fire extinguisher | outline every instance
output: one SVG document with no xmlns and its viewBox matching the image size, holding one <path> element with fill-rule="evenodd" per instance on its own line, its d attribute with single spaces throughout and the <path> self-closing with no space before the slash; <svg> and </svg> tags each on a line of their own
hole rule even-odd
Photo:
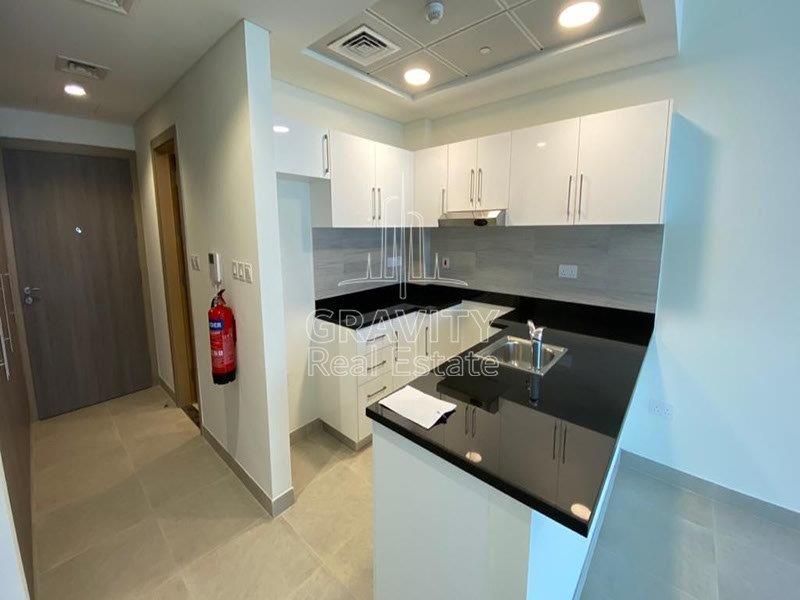
<svg viewBox="0 0 800 600">
<path fill-rule="evenodd" d="M 212 376 L 215 384 L 224 384 L 235 380 L 236 374 L 236 326 L 233 311 L 225 302 L 223 295 L 225 289 L 221 289 L 212 300 L 210 308 L 208 312 L 212 369 Z"/>
</svg>

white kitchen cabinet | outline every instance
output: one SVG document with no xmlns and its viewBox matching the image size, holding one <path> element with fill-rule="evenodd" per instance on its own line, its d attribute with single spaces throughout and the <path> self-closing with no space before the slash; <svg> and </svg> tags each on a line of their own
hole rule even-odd
<svg viewBox="0 0 800 600">
<path fill-rule="evenodd" d="M 358 415 L 358 439 L 363 440 L 371 435 L 371 420 L 366 415 L 366 408 L 389 394 L 393 391 L 392 384 L 392 372 L 386 372 L 364 385 L 358 387 L 357 409 Z"/>
<path fill-rule="evenodd" d="M 273 132 L 273 140 L 275 151 L 275 170 L 279 173 L 318 178 L 330 178 L 329 164 L 330 134 L 326 128 L 315 126 L 296 119 L 275 115 L 272 123 L 276 126 L 286 127 L 288 131 Z"/>
<path fill-rule="evenodd" d="M 508 219 L 509 225 L 564 225 L 573 223 L 577 193 L 577 166 L 579 146 L 580 120 L 576 118 L 513 131 L 512 136 L 509 210 Z"/>
<path fill-rule="evenodd" d="M 377 214 L 375 180 L 375 142 L 345 133 L 333 131 L 330 138 L 331 202 L 331 219 L 333 227 L 374 227 L 377 223 Z"/>
<path fill-rule="evenodd" d="M 409 225 L 409 213 L 413 206 L 414 180 L 414 156 L 412 152 L 392 146 L 380 143 L 375 143 L 375 184 L 377 199 L 377 224 L 380 226 L 397 227 Z"/>
<path fill-rule="evenodd" d="M 461 211 L 473 209 L 475 198 L 477 150 L 477 139 L 471 139 L 448 145 L 447 201 L 448 211 Z"/>
<path fill-rule="evenodd" d="M 392 386 L 393 390 L 399 389 L 418 376 L 417 358 L 422 321 L 420 313 L 416 312 L 391 320 L 394 357 L 393 379 Z"/>
<path fill-rule="evenodd" d="M 578 165 L 576 224 L 642 224 L 663 222 L 663 208 L 664 186 L 672 106 L 668 100 L 581 117 Z"/>
<path fill-rule="evenodd" d="M 473 204 L 478 210 L 499 209 L 508 208 L 509 182 L 511 151 L 511 132 L 506 132 L 489 136 L 478 138 L 477 143 L 476 182 L 475 200 Z"/>
<path fill-rule="evenodd" d="M 448 178 L 448 147 L 445 145 L 426 149 L 415 152 L 414 177 L 414 198 L 413 209 L 417 216 L 414 222 L 422 227 L 437 227 L 440 215 L 446 211 Z"/>
</svg>

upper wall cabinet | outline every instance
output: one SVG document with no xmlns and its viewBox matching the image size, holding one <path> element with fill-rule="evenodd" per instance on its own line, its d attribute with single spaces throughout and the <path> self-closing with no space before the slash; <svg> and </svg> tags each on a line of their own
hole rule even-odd
<svg viewBox="0 0 800 600">
<path fill-rule="evenodd" d="M 437 227 L 439 217 L 446 211 L 448 178 L 448 146 L 439 146 L 418 151 L 414 153 L 415 164 L 414 169 L 414 211 L 417 216 L 417 224 L 426 227 Z"/>
<path fill-rule="evenodd" d="M 510 200 L 508 222 L 512 225 L 553 225 L 572 224 L 574 215 L 574 202 L 576 195 L 577 169 L 579 138 L 579 118 L 512 131 L 511 171 L 510 180 Z"/>
<path fill-rule="evenodd" d="M 464 141 L 448 145 L 448 168 L 447 207 L 449 211 L 480 210 L 503 208 L 508 207 L 509 176 L 511 145 L 511 133 L 508 132 Z"/>
<path fill-rule="evenodd" d="M 414 181 L 414 154 L 410 151 L 380 143 L 375 143 L 375 166 L 376 172 L 375 183 L 377 200 L 379 225 L 396 227 L 409 224 L 410 213 L 413 209 Z"/>
<path fill-rule="evenodd" d="M 273 137 L 273 141 L 275 149 L 275 172 L 307 177 L 322 178 L 330 178 L 329 161 L 329 133 L 327 129 L 308 124 L 297 120 L 275 115 L 274 121 L 275 131 Z"/>
<path fill-rule="evenodd" d="M 580 143 L 578 163 L 578 191 L 575 224 L 641 224 L 663 222 L 663 204 L 665 173 L 672 107 L 671 101 L 662 101 L 588 116 L 580 118 Z"/>
</svg>

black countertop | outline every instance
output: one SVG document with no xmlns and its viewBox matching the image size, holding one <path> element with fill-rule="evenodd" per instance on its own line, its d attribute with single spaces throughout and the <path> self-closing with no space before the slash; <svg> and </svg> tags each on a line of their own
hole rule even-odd
<svg viewBox="0 0 800 600">
<path fill-rule="evenodd" d="M 653 315 L 538 299 L 435 286 L 417 286 L 401 301 L 395 287 L 358 293 L 318 302 L 317 308 L 337 314 L 342 310 L 356 310 L 368 315 L 399 303 L 426 310 L 440 310 L 468 299 L 516 308 L 491 324 L 502 331 L 410 383 L 425 393 L 457 405 L 455 412 L 427 430 L 376 403 L 366 408 L 367 416 L 512 497 L 582 535 L 588 535 L 592 517 L 605 480 L 652 331 Z M 495 375 L 479 375 L 469 368 L 473 353 L 506 334 L 527 338 L 526 319 L 545 325 L 544 342 L 567 348 L 567 352 L 543 377 L 500 365 Z"/>
</svg>

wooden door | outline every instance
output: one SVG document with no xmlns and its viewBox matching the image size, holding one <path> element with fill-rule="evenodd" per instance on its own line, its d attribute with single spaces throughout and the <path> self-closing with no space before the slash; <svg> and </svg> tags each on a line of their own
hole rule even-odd
<svg viewBox="0 0 800 600">
<path fill-rule="evenodd" d="M 559 225 L 572 224 L 575 210 L 574 203 L 577 187 L 577 169 L 579 134 L 579 118 L 512 131 L 509 213 L 509 224 L 514 225 Z"/>
<path fill-rule="evenodd" d="M 504 209 L 508 207 L 511 142 L 511 132 L 506 132 L 477 139 L 477 180 L 476 205 L 479 210 L 496 209 Z"/>
<path fill-rule="evenodd" d="M 472 139 L 448 145 L 447 206 L 449 211 L 456 211 L 473 210 L 475 201 L 476 175 L 477 139 Z"/>
<path fill-rule="evenodd" d="M 578 207 L 575 224 L 621 224 L 662 223 L 662 205 L 666 156 L 671 115 L 671 101 L 662 101 L 588 116 L 580 118 L 580 141 L 578 179 Z"/>
<path fill-rule="evenodd" d="M 146 331 L 130 169 L 127 159 L 20 150 L 4 150 L 3 157 L 20 290 L 39 418 L 46 418 L 146 388 L 152 384 L 150 359 Z"/>
<path fill-rule="evenodd" d="M 414 177 L 414 157 L 412 152 L 385 144 L 375 143 L 375 158 L 376 186 L 378 190 L 378 225 L 385 227 L 399 227 L 410 223 L 408 214 L 413 204 Z"/>
<path fill-rule="evenodd" d="M 173 372 L 173 381 L 176 405 L 189 411 L 190 416 L 199 416 L 190 408 L 198 401 L 194 341 L 186 267 L 187 257 L 183 235 L 183 224 L 178 167 L 174 141 L 170 140 L 154 149 L 153 164 L 157 203 L 162 261 Z"/>
<path fill-rule="evenodd" d="M 377 202 L 375 184 L 375 143 L 366 139 L 334 131 L 331 135 L 331 187 L 332 223 L 334 227 L 373 227 L 377 225 Z"/>
<path fill-rule="evenodd" d="M 30 589 L 32 580 L 32 553 L 30 423 L 29 401 L 22 365 L 21 347 L 16 319 L 18 315 L 13 303 L 11 290 L 12 276 L 7 251 L 5 218 L 0 212 L 0 364 L 0 442 L 0 458 L 5 478 L 22 561 Z"/>
<path fill-rule="evenodd" d="M 447 146 L 440 146 L 417 151 L 415 155 L 414 176 L 415 180 L 414 193 L 414 205 L 413 209 L 421 221 L 420 225 L 424 227 L 438 227 L 438 219 L 446 210 L 447 197 L 448 151 Z"/>
</svg>

